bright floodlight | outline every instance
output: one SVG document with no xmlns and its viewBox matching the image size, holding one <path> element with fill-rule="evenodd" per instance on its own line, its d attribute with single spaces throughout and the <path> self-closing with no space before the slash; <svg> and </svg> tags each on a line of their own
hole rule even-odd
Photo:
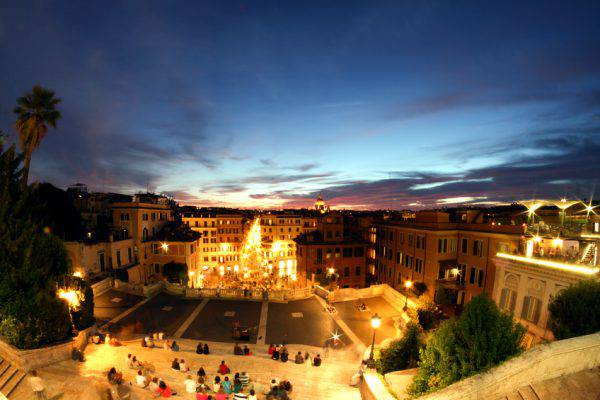
<svg viewBox="0 0 600 400">
<path fill-rule="evenodd" d="M 406 289 L 410 289 L 412 287 L 413 283 L 413 282 L 409 280 L 405 282 L 405 285 Z"/>
<path fill-rule="evenodd" d="M 168 243 L 163 243 L 162 242 L 161 247 L 165 252 L 168 251 L 169 247 Z"/>
<path fill-rule="evenodd" d="M 371 324 L 374 329 L 376 329 L 380 327 L 381 323 L 381 318 L 377 315 L 379 314 L 375 314 L 371 319 Z"/>
</svg>

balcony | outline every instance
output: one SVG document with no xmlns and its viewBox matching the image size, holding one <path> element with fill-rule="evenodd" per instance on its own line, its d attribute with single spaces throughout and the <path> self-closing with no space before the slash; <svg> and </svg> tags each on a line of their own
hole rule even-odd
<svg viewBox="0 0 600 400">
<path fill-rule="evenodd" d="M 519 248 L 519 250 L 512 253 L 500 252 L 496 254 L 498 258 L 521 262 L 530 265 L 561 270 L 571 272 L 587 275 L 592 275 L 597 274 L 600 270 L 599 249 L 600 237 L 587 237 L 584 233 L 581 236 L 567 239 L 563 239 L 558 236 L 534 236 L 525 238 Z"/>
</svg>

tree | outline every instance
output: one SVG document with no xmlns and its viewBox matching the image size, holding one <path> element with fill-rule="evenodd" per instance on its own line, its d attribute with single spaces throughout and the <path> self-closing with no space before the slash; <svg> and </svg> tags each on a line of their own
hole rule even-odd
<svg viewBox="0 0 600 400">
<path fill-rule="evenodd" d="M 600 331 L 600 282 L 595 280 L 590 279 L 580 281 L 562 291 L 558 295 L 553 296 L 549 305 L 550 318 L 549 325 L 556 339 L 565 339 L 578 336 L 590 334 Z"/>
<path fill-rule="evenodd" d="M 183 285 L 187 285 L 188 275 L 188 268 L 186 264 L 178 263 L 174 262 L 170 262 L 163 265 L 163 274 L 169 282 L 175 283 L 179 283 Z"/>
<path fill-rule="evenodd" d="M 43 233 L 42 228 L 32 216 L 31 189 L 22 187 L 23 170 L 21 164 L 23 157 L 17 154 L 14 145 L 4 151 L 2 138 L 0 138 L 0 335 L 10 343 L 20 348 L 32 348 L 68 338 L 72 331 L 70 318 L 67 304 L 56 297 L 57 281 L 71 270 L 62 241 L 53 235 Z"/>
<path fill-rule="evenodd" d="M 526 330 L 519 324 L 514 322 L 511 316 L 500 311 L 494 302 L 485 293 L 474 298 L 467 305 L 459 318 L 447 321 L 441 324 L 439 329 L 432 334 L 420 355 L 419 371 L 408 390 L 410 394 L 416 397 L 445 387 L 457 381 L 484 371 L 522 352 L 521 344 Z"/>
<path fill-rule="evenodd" d="M 55 92 L 40 86 L 33 86 L 32 91 L 17 99 L 17 105 L 13 111 L 17 116 L 15 126 L 19 135 L 21 146 L 21 150 L 24 154 L 24 162 L 22 178 L 23 180 L 23 187 L 27 185 L 32 152 L 38 147 L 48 131 L 48 126 L 55 128 L 57 120 L 61 118 L 61 113 L 55 107 L 62 101 L 55 96 Z"/>
<path fill-rule="evenodd" d="M 389 346 L 381 350 L 379 359 L 377 359 L 375 365 L 378 372 L 384 374 L 395 371 L 416 367 L 419 360 L 419 354 L 420 350 L 423 346 L 423 342 L 421 338 L 421 331 L 418 325 L 413 322 L 409 322 L 404 330 L 402 338 L 392 341 Z"/>
</svg>

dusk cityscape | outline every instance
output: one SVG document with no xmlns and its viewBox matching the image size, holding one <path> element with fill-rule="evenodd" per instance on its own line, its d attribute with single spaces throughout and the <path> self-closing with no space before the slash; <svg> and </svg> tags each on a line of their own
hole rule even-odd
<svg viewBox="0 0 600 400">
<path fill-rule="evenodd" d="M 455 2 L 133 1 L 122 2 L 0 1 L 0 189 L 0 399 L 103 400 L 172 398 L 204 400 L 600 399 L 600 165 L 600 3 L 591 1 Z"/>
</svg>

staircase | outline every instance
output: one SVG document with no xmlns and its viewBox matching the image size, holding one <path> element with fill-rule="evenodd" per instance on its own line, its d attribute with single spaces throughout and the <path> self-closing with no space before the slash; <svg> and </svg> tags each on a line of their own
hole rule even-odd
<svg viewBox="0 0 600 400">
<path fill-rule="evenodd" d="M 589 265 L 592 265 L 594 261 L 596 250 L 596 244 L 594 243 L 589 243 L 586 247 L 583 255 L 580 260 L 581 263 Z"/>
<path fill-rule="evenodd" d="M 0 399 L 3 399 L 3 397 L 10 399 L 11 394 L 15 389 L 21 382 L 25 376 L 25 373 L 12 364 L 7 360 L 0 357 Z"/>
</svg>

